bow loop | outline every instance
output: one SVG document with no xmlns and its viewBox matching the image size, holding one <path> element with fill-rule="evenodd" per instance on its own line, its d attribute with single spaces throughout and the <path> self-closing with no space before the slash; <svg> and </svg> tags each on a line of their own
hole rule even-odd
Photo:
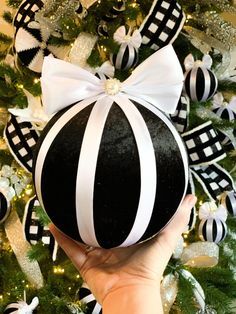
<svg viewBox="0 0 236 314">
<path fill-rule="evenodd" d="M 176 107 L 180 96 L 183 84 L 183 73 L 177 57 L 172 46 L 168 45 L 155 53 L 147 59 L 134 70 L 129 78 L 124 81 L 120 86 L 119 93 L 125 94 L 127 98 L 134 96 L 139 99 L 147 101 L 157 108 L 167 113 L 174 113 Z M 91 73 L 79 67 L 58 59 L 50 57 L 45 57 L 43 66 L 41 79 L 43 96 L 43 103 L 47 114 L 51 114 L 81 100 L 91 98 L 100 95 L 100 97 L 113 97 L 106 93 L 104 82 Z"/>
</svg>

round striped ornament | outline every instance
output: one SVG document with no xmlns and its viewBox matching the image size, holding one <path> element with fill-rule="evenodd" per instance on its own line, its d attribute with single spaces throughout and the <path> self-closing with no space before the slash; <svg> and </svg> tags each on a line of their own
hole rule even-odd
<svg viewBox="0 0 236 314">
<path fill-rule="evenodd" d="M 234 121 L 236 118 L 236 113 L 231 109 L 226 106 L 222 106 L 217 108 L 212 109 L 213 112 L 221 118 L 225 120 L 232 121 Z"/>
<path fill-rule="evenodd" d="M 229 191 L 231 192 L 227 192 L 227 194 L 225 198 L 225 204 L 228 211 L 231 215 L 236 216 L 236 192 L 234 191 Z"/>
<path fill-rule="evenodd" d="M 218 243 L 224 240 L 227 234 L 227 227 L 225 222 L 217 218 L 218 219 L 211 218 L 207 218 L 209 219 L 205 219 L 201 220 L 199 227 L 198 233 L 201 240 L 211 242 Z"/>
<path fill-rule="evenodd" d="M 122 43 L 117 54 L 111 54 L 110 60 L 116 69 L 123 70 L 127 70 L 131 68 L 135 67 L 138 61 L 138 49 L 131 45 L 132 44 Z"/>
<path fill-rule="evenodd" d="M 185 195 L 188 179 L 188 163 L 185 147 L 178 132 L 166 115 L 153 106 L 146 103 L 147 107 L 131 100 L 123 104 L 114 102 L 107 106 L 98 100 L 92 103 L 85 100 L 59 112 L 52 118 L 44 129 L 38 143 L 34 160 L 34 179 L 36 191 L 41 204 L 45 209 L 51 219 L 58 228 L 74 239 L 92 246 L 108 248 L 128 246 L 148 239 L 158 233 L 172 218 Z"/>
<path fill-rule="evenodd" d="M 208 100 L 209 99 L 214 95 L 217 89 L 218 83 L 218 81 L 215 75 L 211 70 L 204 67 L 198 66 L 200 67 L 194 67 L 186 72 L 185 73 L 184 90 L 189 97 L 192 101 L 199 101 L 199 102 Z"/>
<path fill-rule="evenodd" d="M 10 203 L 2 191 L 0 191 L 0 224 L 4 222 L 7 218 L 9 214 L 10 210 Z"/>
</svg>

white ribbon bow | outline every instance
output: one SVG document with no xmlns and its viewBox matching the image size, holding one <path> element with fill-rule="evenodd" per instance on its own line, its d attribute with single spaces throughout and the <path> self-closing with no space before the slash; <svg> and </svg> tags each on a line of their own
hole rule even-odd
<svg viewBox="0 0 236 314">
<path fill-rule="evenodd" d="M 21 307 L 20 309 L 19 307 L 18 313 L 21 314 L 32 314 L 34 309 L 38 306 L 39 302 L 39 301 L 38 297 L 34 297 L 32 301 L 29 305 L 24 302 L 19 302 L 19 303 Z"/>
<path fill-rule="evenodd" d="M 213 108 L 217 108 L 224 107 L 230 109 L 235 113 L 236 113 L 236 96 L 233 96 L 230 101 L 229 103 L 225 102 L 222 93 L 218 92 L 218 93 L 214 95 L 213 100 Z"/>
<path fill-rule="evenodd" d="M 114 78 L 114 88 L 120 87 L 117 90 L 116 99 L 120 95 L 125 95 L 129 98 L 141 99 L 147 102 L 166 113 L 174 113 L 181 93 L 184 79 L 181 66 L 173 48 L 171 45 L 167 45 L 153 54 L 148 58 L 133 71 L 129 78 L 122 83 Z M 99 95 L 99 99 L 104 98 L 113 99 L 114 94 L 109 93 L 106 89 L 107 84 L 89 72 L 79 67 L 58 59 L 50 57 L 45 57 L 42 72 L 41 82 L 43 95 L 43 103 L 47 114 L 52 114 L 68 106 L 81 100 L 91 98 Z"/>
<path fill-rule="evenodd" d="M 202 60 L 198 60 L 194 61 L 194 58 L 192 54 L 190 54 L 185 58 L 184 63 L 184 64 L 186 71 L 187 71 L 195 67 L 204 67 L 210 69 L 212 65 L 212 58 L 207 54 L 203 56 Z"/>
<path fill-rule="evenodd" d="M 142 41 L 142 37 L 139 30 L 134 30 L 133 34 L 131 36 L 131 27 L 129 30 L 127 35 L 125 26 L 120 26 L 116 31 L 113 36 L 114 40 L 120 44 L 124 44 L 125 43 L 129 44 L 138 49 L 141 45 Z"/>
<path fill-rule="evenodd" d="M 215 202 L 214 201 L 210 202 L 206 202 L 201 205 L 199 209 L 199 220 L 212 218 L 217 219 L 219 219 L 223 221 L 226 221 L 227 217 L 227 211 L 225 207 L 221 205 L 217 206 Z"/>
</svg>

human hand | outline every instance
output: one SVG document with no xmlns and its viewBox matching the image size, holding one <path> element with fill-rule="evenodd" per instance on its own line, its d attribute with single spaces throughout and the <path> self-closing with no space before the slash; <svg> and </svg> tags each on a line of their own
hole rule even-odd
<svg viewBox="0 0 236 314">
<path fill-rule="evenodd" d="M 88 248 L 84 245 L 76 242 L 59 231 L 54 225 L 50 225 L 50 229 L 58 243 L 68 256 L 79 271 L 81 275 L 86 282 L 99 303 L 103 306 L 105 299 L 108 303 L 110 296 L 115 295 L 117 290 L 125 294 L 137 287 L 147 287 L 147 291 L 150 290 L 157 292 L 160 288 L 160 281 L 166 266 L 176 246 L 179 237 L 186 227 L 189 220 L 190 212 L 196 201 L 196 197 L 188 194 L 182 203 L 173 219 L 169 223 L 157 236 L 145 242 L 125 248 L 104 249 L 100 248 Z M 153 313 L 161 313 L 159 310 Z"/>
</svg>

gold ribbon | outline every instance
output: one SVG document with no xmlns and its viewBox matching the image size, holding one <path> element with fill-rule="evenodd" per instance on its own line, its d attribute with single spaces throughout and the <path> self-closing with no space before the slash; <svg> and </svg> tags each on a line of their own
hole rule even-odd
<svg viewBox="0 0 236 314">
<path fill-rule="evenodd" d="M 35 288 L 40 289 L 43 285 L 43 277 L 39 265 L 37 261 L 30 261 L 27 255 L 28 252 L 31 247 L 29 243 L 26 241 L 22 225 L 17 213 L 15 210 L 12 210 L 10 215 L 5 223 L 5 231 L 13 251 L 15 254 L 18 262 L 22 270 L 25 274 L 28 280 Z"/>
</svg>

